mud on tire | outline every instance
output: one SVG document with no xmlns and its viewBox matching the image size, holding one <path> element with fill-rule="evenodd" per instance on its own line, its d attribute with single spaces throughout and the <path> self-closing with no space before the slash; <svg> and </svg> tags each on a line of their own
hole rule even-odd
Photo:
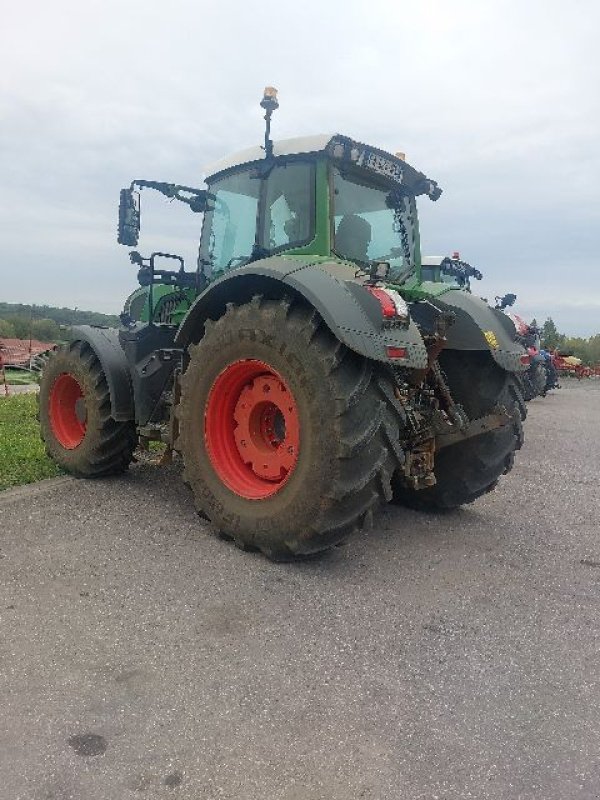
<svg viewBox="0 0 600 800">
<path fill-rule="evenodd" d="M 499 368 L 486 353 L 444 350 L 439 359 L 454 400 L 462 405 L 471 420 L 489 414 L 495 406 L 503 406 L 511 416 L 512 422 L 504 427 L 444 448 L 436 453 L 434 471 L 437 483 L 432 487 L 416 491 L 404 487 L 398 478 L 394 478 L 394 501 L 420 510 L 451 509 L 472 502 L 495 487 L 500 477 L 512 469 L 515 451 L 523 445 L 523 430 L 521 421 L 526 415 L 525 405 L 516 376 Z"/>
<path fill-rule="evenodd" d="M 60 467 L 78 477 L 92 478 L 121 473 L 129 467 L 137 441 L 136 429 L 133 422 L 116 422 L 111 416 L 110 396 L 105 374 L 92 348 L 85 342 L 77 341 L 51 354 L 43 372 L 40 386 L 39 403 L 40 432 L 48 454 Z"/>
<path fill-rule="evenodd" d="M 190 348 L 190 360 L 182 380 L 182 397 L 178 415 L 180 434 L 175 446 L 183 456 L 186 480 L 192 491 L 197 509 L 210 519 L 218 530 L 244 548 L 258 549 L 274 560 L 326 550 L 369 523 L 378 503 L 391 500 L 391 477 L 396 466 L 388 438 L 399 439 L 399 420 L 383 399 L 379 382 L 385 379 L 378 366 L 347 349 L 330 332 L 313 309 L 303 305 L 257 298 L 237 308 L 229 303 L 226 313 L 215 322 L 207 321 L 201 343 Z M 255 387 L 237 389 L 233 400 L 223 397 L 223 414 L 230 417 L 223 430 L 213 418 L 214 389 L 230 387 L 240 364 L 265 364 L 265 373 L 279 379 L 292 399 L 286 429 L 277 447 L 288 444 L 289 429 L 297 423 L 299 452 L 274 490 L 237 474 L 248 465 L 234 463 L 239 449 L 239 406 L 244 392 L 255 393 Z M 219 455 L 215 457 L 214 435 L 223 433 Z"/>
</svg>

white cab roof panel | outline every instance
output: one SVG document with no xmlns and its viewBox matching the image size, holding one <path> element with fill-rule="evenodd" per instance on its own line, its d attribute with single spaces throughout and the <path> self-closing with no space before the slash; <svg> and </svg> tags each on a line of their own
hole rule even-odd
<svg viewBox="0 0 600 800">
<path fill-rule="evenodd" d="M 274 142 L 274 156 L 280 156 L 318 152 L 324 150 L 331 140 L 337 134 L 331 133 L 300 137 L 296 137 Z M 265 155 L 263 147 L 255 146 L 236 153 L 230 156 L 208 165 L 204 171 L 208 178 L 227 169 L 264 159 Z"/>
</svg>

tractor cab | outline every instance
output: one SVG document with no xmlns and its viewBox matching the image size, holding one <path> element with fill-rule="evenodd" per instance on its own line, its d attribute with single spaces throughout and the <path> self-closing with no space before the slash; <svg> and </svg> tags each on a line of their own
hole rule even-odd
<svg viewBox="0 0 600 800">
<path fill-rule="evenodd" d="M 433 256 L 427 256 L 422 258 L 420 277 L 421 282 L 437 284 L 437 295 L 450 289 L 460 289 L 471 293 L 471 277 L 481 281 L 483 276 L 481 272 L 460 259 L 459 251 L 455 251 L 451 257 Z"/>
<path fill-rule="evenodd" d="M 211 279 L 230 269 L 270 256 L 313 256 L 317 259 L 339 259 L 363 268 L 374 262 L 387 261 L 392 275 L 409 274 L 418 266 L 418 223 L 415 195 L 425 193 L 436 199 L 441 192 L 438 187 L 399 158 L 334 133 L 286 140 L 272 144 L 271 156 L 266 158 L 264 148 L 256 147 L 237 154 L 209 168 L 207 204 L 199 252 L 199 270 Z"/>
<path fill-rule="evenodd" d="M 270 139 L 270 117 L 277 104 L 275 89 L 267 87 L 262 103 L 267 123 L 264 146 L 253 147 L 220 161 L 207 169 L 206 190 L 139 179 L 121 192 L 118 242 L 132 246 L 137 245 L 140 227 L 140 189 L 151 188 L 188 204 L 193 212 L 204 212 L 196 276 L 180 271 L 154 270 L 155 257 L 178 259 L 171 254 L 153 254 L 146 259 L 134 250 L 129 258 L 140 267 L 138 278 L 142 288 L 129 297 L 125 308 L 127 318 L 177 323 L 183 316 L 195 294 L 229 271 L 272 256 L 348 263 L 351 269 L 369 273 L 384 261 L 386 279 L 399 284 L 412 274 L 419 275 L 420 257 L 416 196 L 425 194 L 435 201 L 442 194 L 437 183 L 408 165 L 401 153 L 393 155 L 338 134 L 315 135 L 274 142 Z M 181 297 L 183 305 L 172 304 L 173 296 Z"/>
</svg>

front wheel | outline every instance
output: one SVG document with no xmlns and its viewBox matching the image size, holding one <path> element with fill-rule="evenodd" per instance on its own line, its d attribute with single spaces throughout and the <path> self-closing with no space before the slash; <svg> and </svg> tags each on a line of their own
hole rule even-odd
<svg viewBox="0 0 600 800">
<path fill-rule="evenodd" d="M 182 399 L 178 413 L 179 435 L 176 445 L 183 455 L 186 481 L 191 487 L 197 509 L 205 514 L 221 533 L 243 547 L 259 549 L 273 560 L 326 550 L 371 521 L 372 512 L 381 500 L 390 500 L 394 457 L 385 436 L 399 437 L 398 425 L 382 398 L 377 380 L 384 380 L 376 365 L 345 348 L 329 331 L 312 308 L 303 305 L 259 299 L 238 307 L 230 305 L 219 321 L 207 323 L 204 338 L 190 349 L 190 360 L 182 380 Z"/>
<path fill-rule="evenodd" d="M 92 348 L 85 342 L 78 341 L 53 353 L 45 366 L 40 383 L 39 412 L 41 435 L 45 443 L 48 455 L 63 469 L 78 477 L 94 478 L 124 472 L 130 464 L 137 441 L 136 429 L 133 422 L 117 422 L 112 418 L 108 385 L 101 365 Z"/>
</svg>

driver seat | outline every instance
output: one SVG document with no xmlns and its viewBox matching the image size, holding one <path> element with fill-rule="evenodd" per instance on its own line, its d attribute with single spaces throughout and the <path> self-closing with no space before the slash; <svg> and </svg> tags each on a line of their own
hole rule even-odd
<svg viewBox="0 0 600 800">
<path fill-rule="evenodd" d="M 362 217 L 356 214 L 345 214 L 341 219 L 335 233 L 335 250 L 342 255 L 351 260 L 366 262 L 369 260 L 368 255 L 368 250 L 371 240 L 372 231 L 370 223 Z"/>
</svg>

